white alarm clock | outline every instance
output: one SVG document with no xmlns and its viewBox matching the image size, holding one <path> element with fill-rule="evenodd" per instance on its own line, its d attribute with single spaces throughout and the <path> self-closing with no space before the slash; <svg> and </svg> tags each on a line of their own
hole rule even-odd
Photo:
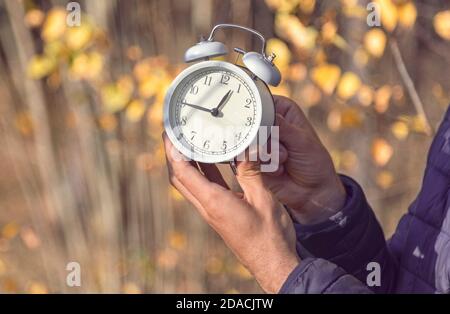
<svg viewBox="0 0 450 314">
<path fill-rule="evenodd" d="M 164 105 L 164 125 L 166 133 L 176 149 L 191 160 L 204 163 L 214 163 L 229 162 L 233 165 L 235 158 L 256 141 L 266 141 L 270 131 L 265 133 L 266 138 L 262 140 L 258 132 L 261 127 L 270 128 L 274 123 L 275 114 L 273 98 L 267 85 L 277 86 L 281 79 L 280 72 L 273 63 L 274 54 L 267 56 L 265 52 L 265 39 L 260 33 L 252 29 L 232 24 L 219 24 L 213 28 L 208 39 L 202 41 L 187 50 L 185 54 L 185 62 L 200 61 L 181 72 L 172 83 L 166 95 Z M 235 28 L 247 31 L 259 37 L 262 42 L 262 53 L 252 52 L 246 52 L 239 48 L 233 49 L 243 55 L 242 59 L 243 67 L 228 62 L 210 60 L 208 58 L 227 54 L 227 50 L 224 44 L 214 40 L 214 33 L 221 28 Z"/>
</svg>

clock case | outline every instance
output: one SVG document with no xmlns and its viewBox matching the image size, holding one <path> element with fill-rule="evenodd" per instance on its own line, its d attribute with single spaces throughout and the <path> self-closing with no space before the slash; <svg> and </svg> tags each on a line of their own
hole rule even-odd
<svg viewBox="0 0 450 314">
<path fill-rule="evenodd" d="M 198 162 L 209 163 L 229 163 L 234 172 L 236 172 L 235 163 L 235 159 L 248 147 L 243 147 L 237 150 L 235 156 L 232 160 L 219 160 L 216 158 L 208 159 L 204 159 L 189 150 L 177 140 L 170 122 L 170 102 L 177 87 L 182 80 L 191 74 L 206 68 L 216 67 L 223 68 L 236 73 L 246 80 L 249 85 L 253 83 L 257 90 L 255 97 L 260 98 L 261 111 L 258 117 L 259 127 L 266 127 L 265 138 L 261 138 L 261 134 L 257 131 L 250 136 L 253 138 L 251 146 L 257 139 L 260 145 L 264 145 L 270 135 L 270 127 L 274 125 L 275 119 L 275 114 L 274 101 L 269 89 L 268 85 L 277 86 L 281 80 L 281 74 L 273 62 L 275 54 L 267 56 L 265 52 L 266 45 L 265 38 L 258 32 L 249 28 L 233 24 L 219 24 L 213 28 L 208 39 L 203 39 L 185 52 L 185 62 L 190 62 L 201 61 L 182 71 L 173 81 L 166 94 L 164 105 L 164 127 L 169 138 L 174 145 L 182 154 L 191 159 Z M 247 52 L 239 48 L 234 48 L 234 51 L 242 55 L 242 61 L 245 67 L 223 61 L 209 60 L 209 58 L 226 55 L 229 52 L 224 44 L 214 40 L 214 33 L 221 28 L 235 28 L 249 32 L 259 37 L 262 43 L 261 54 L 253 51 Z"/>
</svg>

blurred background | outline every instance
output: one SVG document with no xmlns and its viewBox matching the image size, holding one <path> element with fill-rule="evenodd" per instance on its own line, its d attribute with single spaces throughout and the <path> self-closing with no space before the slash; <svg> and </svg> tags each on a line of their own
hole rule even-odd
<svg viewBox="0 0 450 314">
<path fill-rule="evenodd" d="M 66 22 L 68 1 L 44 0 L 0 0 L 0 291 L 12 293 L 83 292 L 173 292 L 210 293 L 262 292 L 252 277 L 190 206 L 168 183 L 161 140 L 163 96 L 170 81 L 186 66 L 182 61 L 183 52 L 219 22 L 234 23 L 255 28 L 269 38 L 268 50 L 277 53 L 276 63 L 282 72 L 283 82 L 272 93 L 291 96 L 307 114 L 332 156 L 338 171 L 356 178 L 362 186 L 388 237 L 392 234 L 399 219 L 418 192 L 431 138 L 450 101 L 450 1 L 374 0 L 381 10 L 381 27 L 368 27 L 368 1 L 356 0 L 326 1 L 304 0 L 130 0 L 78 1 L 82 10 L 80 27 L 69 27 Z M 231 47 L 259 50 L 259 42 L 245 33 L 228 31 L 217 36 Z M 66 264 L 73 261 L 81 265 L 81 287 L 66 286 Z M 228 58 L 232 63 L 236 56 L 231 54 Z"/>
</svg>

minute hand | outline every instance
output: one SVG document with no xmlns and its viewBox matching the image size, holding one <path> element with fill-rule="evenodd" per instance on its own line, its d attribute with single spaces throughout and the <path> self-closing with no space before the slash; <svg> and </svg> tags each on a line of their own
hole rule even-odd
<svg viewBox="0 0 450 314">
<path fill-rule="evenodd" d="M 205 111 L 211 113 L 212 111 L 213 110 L 196 105 L 185 102 L 182 102 L 182 104 L 186 105 L 199 110 Z"/>
</svg>

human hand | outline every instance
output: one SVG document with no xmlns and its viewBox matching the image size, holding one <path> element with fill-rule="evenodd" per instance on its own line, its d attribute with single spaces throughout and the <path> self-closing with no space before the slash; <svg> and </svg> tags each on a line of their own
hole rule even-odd
<svg viewBox="0 0 450 314">
<path fill-rule="evenodd" d="M 302 111 L 294 101 L 282 96 L 274 96 L 276 111 L 276 123 L 279 127 L 280 165 L 277 171 L 273 173 L 263 173 L 264 182 L 274 194 L 278 200 L 287 206 L 295 220 L 304 224 L 311 224 L 320 222 L 328 218 L 341 209 L 345 203 L 346 192 L 336 172 L 330 156 Z"/>
<path fill-rule="evenodd" d="M 262 177 L 256 164 L 248 161 L 240 162 L 237 167 L 238 171 L 237 179 L 244 193 L 236 193 L 228 189 L 226 184 L 216 166 L 212 164 L 201 164 L 201 169 L 205 176 L 192 164 L 184 159 L 175 149 L 165 133 L 163 135 L 170 180 L 173 186 L 188 200 L 192 203 L 200 214 L 206 221 L 220 236 L 241 262 L 254 276 L 265 292 L 272 293 L 278 292 L 285 280 L 299 262 L 295 247 L 295 233 L 291 219 L 286 211 L 273 197 L 270 191 L 264 186 Z"/>
</svg>

